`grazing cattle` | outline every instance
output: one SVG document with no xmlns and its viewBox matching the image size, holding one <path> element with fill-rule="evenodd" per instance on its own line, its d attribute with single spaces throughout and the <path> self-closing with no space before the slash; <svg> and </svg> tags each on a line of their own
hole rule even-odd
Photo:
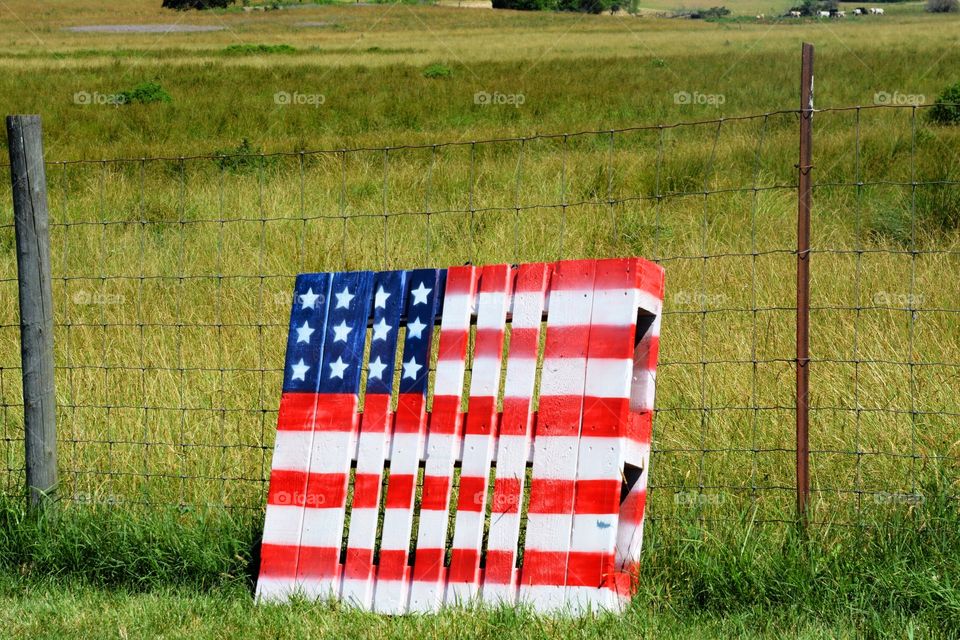
<svg viewBox="0 0 960 640">
<path fill-rule="evenodd" d="M 858 16 L 863 14 L 863 10 L 859 8 L 853 10 L 853 15 L 857 15 Z"/>
<path fill-rule="evenodd" d="M 801 17 L 801 12 L 796 10 L 792 10 L 789 12 L 789 16 L 792 17 L 797 18 Z"/>
<path fill-rule="evenodd" d="M 818 16 L 822 18 L 829 18 L 831 14 L 830 15 L 830 11 L 818 11 Z"/>
<path fill-rule="evenodd" d="M 882 8 L 870 8 L 869 10 L 871 15 L 884 15 L 884 9 Z"/>
<path fill-rule="evenodd" d="M 845 15 L 845 11 L 836 11 L 831 14 L 831 17 L 836 18 L 844 18 L 846 14 Z"/>
</svg>

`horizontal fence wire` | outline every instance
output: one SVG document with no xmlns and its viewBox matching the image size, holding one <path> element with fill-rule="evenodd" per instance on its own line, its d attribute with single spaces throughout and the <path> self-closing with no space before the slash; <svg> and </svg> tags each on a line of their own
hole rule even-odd
<svg viewBox="0 0 960 640">
<path fill-rule="evenodd" d="M 756 522 L 792 523 L 794 503 L 797 155 L 798 110 L 665 125 L 444 143 L 271 153 L 47 161 L 54 291 L 61 499 L 149 507 L 264 509 L 294 276 L 300 272 L 424 267 L 624 256 L 643 256 L 664 265 L 667 279 L 648 504 L 653 526 L 695 517 L 704 522 L 734 521 L 749 511 Z M 960 274 L 960 131 L 931 123 L 928 105 L 822 109 L 815 111 L 811 272 L 810 442 L 814 521 L 861 525 L 875 513 L 922 502 L 939 476 L 957 468 L 960 353 L 956 283 Z M 15 250 L 8 174 L 1 195 L 8 213 L 0 227 L 0 287 L 8 303 L 0 312 L 0 434 L 7 492 L 23 491 L 23 450 Z"/>
</svg>

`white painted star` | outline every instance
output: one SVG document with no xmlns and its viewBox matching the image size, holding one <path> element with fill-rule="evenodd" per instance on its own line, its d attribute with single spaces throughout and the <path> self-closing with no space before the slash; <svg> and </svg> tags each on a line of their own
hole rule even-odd
<svg viewBox="0 0 960 640">
<path fill-rule="evenodd" d="M 373 325 L 373 340 L 386 340 L 391 328 L 386 322 L 384 318 L 381 318 L 379 322 Z"/>
<path fill-rule="evenodd" d="M 335 334 L 334 338 L 334 342 L 341 341 L 346 342 L 347 337 L 352 330 L 352 327 L 348 326 L 345 321 L 341 321 L 340 325 L 334 326 L 333 329 Z"/>
<path fill-rule="evenodd" d="M 304 361 L 301 357 L 300 362 L 292 365 L 293 372 L 291 376 L 291 380 L 298 380 L 305 381 L 305 375 L 310 367 L 304 363 Z"/>
<path fill-rule="evenodd" d="M 308 343 L 310 342 L 310 338 L 315 329 L 310 327 L 306 320 L 303 325 L 296 329 L 298 335 L 297 339 L 297 343 L 303 342 Z"/>
<path fill-rule="evenodd" d="M 331 370 L 330 377 L 343 379 L 345 370 L 349 367 L 349 364 L 342 361 L 342 357 L 338 357 L 338 361 L 329 363 Z"/>
<path fill-rule="evenodd" d="M 403 363 L 403 378 L 407 378 L 416 379 L 419 370 L 423 368 L 423 365 L 417 364 L 414 356 L 410 358 L 412 359 L 409 362 Z"/>
<path fill-rule="evenodd" d="M 391 294 L 386 292 L 382 286 L 378 290 L 375 295 L 375 308 L 386 308 L 386 303 Z"/>
<path fill-rule="evenodd" d="M 343 291 L 335 294 L 337 301 L 336 308 L 348 308 L 351 302 L 355 295 L 351 294 L 347 286 L 345 286 Z"/>
<path fill-rule="evenodd" d="M 308 308 L 313 309 L 316 302 L 321 296 L 312 292 L 312 286 L 308 291 L 300 296 L 302 307 L 303 310 Z"/>
<path fill-rule="evenodd" d="M 388 366 L 384 363 L 383 363 L 379 355 L 376 360 L 369 363 L 369 379 L 378 379 L 382 380 L 383 373 Z"/>
<path fill-rule="evenodd" d="M 422 338 L 422 333 L 424 329 L 427 325 L 421 322 L 419 318 L 416 318 L 414 322 L 407 325 L 408 335 L 413 338 Z"/>
<path fill-rule="evenodd" d="M 428 294 L 433 290 L 425 287 L 425 283 L 421 282 L 418 288 L 411 291 L 414 297 L 414 305 L 423 304 L 427 304 L 427 298 Z"/>
</svg>

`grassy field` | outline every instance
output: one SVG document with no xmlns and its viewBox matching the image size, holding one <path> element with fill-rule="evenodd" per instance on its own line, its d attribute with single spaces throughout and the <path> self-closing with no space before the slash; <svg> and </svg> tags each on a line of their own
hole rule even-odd
<svg viewBox="0 0 960 640">
<path fill-rule="evenodd" d="M 888 5 L 884 18 L 839 21 L 709 22 L 640 17 L 557 15 L 401 5 L 331 5 L 268 12 L 172 13 L 159 10 L 159 1 L 37 3 L 9 0 L 0 4 L 0 103 L 6 113 L 39 113 L 43 116 L 54 254 L 62 495 L 73 502 L 129 503 L 125 511 L 149 516 L 155 503 L 186 509 L 229 505 L 260 516 L 277 402 L 292 275 L 300 271 L 637 255 L 659 259 L 668 272 L 650 508 L 663 549 L 688 538 L 690 516 L 707 531 L 745 513 L 763 522 L 790 519 L 793 505 L 793 382 L 797 116 L 798 84 L 800 42 L 817 45 L 816 101 L 819 108 L 934 99 L 945 85 L 960 80 L 960 17 L 925 15 L 918 4 Z M 960 332 L 956 287 L 960 234 L 959 133 L 907 108 L 824 112 L 816 115 L 813 286 L 812 438 L 816 520 L 850 524 L 913 508 L 932 475 L 956 476 Z M 96 622 L 82 613 L 117 602 L 116 619 L 161 616 L 166 595 L 99 593 L 93 584 L 37 583 L 22 597 L 16 580 L 1 593 L 28 636 L 61 607 L 75 636 Z M 725 636 L 741 631 L 833 636 L 852 632 L 845 612 L 822 628 L 812 610 L 776 617 L 769 603 L 744 603 L 743 620 L 663 613 L 656 593 L 640 606 L 630 629 Z M 0 307 L 0 448 L 9 488 L 23 481 L 16 306 Z M 189 624 L 214 638 L 288 623 L 298 610 L 251 614 L 229 585 L 210 593 L 170 594 Z M 66 30 L 83 25 L 158 23 L 220 27 L 201 33 L 91 33 Z M 12 227 L 0 221 L 0 287 L 5 301 L 16 299 Z M 153 104 L 114 104 L 113 96 L 154 81 L 171 97 Z M 495 617 L 449 621 L 489 636 L 501 628 Z M 742 17 L 774 10 L 752 1 L 727 5 Z M 343 631 L 335 612 L 318 617 L 316 633 Z M 925 604 L 885 612 L 905 626 Z M 477 93 L 512 96 L 511 104 L 477 104 Z M 10 221 L 9 179 L 2 179 L 0 200 Z M 400 623 L 376 632 L 385 637 L 413 633 Z M 634 128 L 683 121 L 710 121 L 678 128 Z M 210 617 L 231 620 L 218 631 Z"/>
</svg>

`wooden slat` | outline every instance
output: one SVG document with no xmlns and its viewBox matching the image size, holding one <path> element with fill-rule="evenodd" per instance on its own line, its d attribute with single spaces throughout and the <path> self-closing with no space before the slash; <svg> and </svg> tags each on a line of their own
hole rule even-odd
<svg viewBox="0 0 960 640">
<path fill-rule="evenodd" d="M 374 589 L 374 571 L 373 558 L 377 534 L 382 481 L 389 437 L 393 419 L 392 409 L 396 357 L 401 317 L 405 312 L 408 276 L 404 270 L 376 273 L 373 284 L 373 321 L 365 401 L 357 447 L 354 492 L 341 596 L 344 601 L 367 610 L 371 609 Z"/>
<path fill-rule="evenodd" d="M 407 322 L 401 363 L 398 401 L 391 444 L 390 468 L 385 505 L 380 554 L 374 596 L 374 608 L 377 612 L 397 614 L 407 612 L 410 575 L 408 556 L 414 513 L 414 504 L 419 466 L 427 425 L 426 398 L 429 366 L 434 324 L 444 272 L 436 270 L 416 270 L 408 274 Z"/>
<path fill-rule="evenodd" d="M 460 443 L 463 414 L 460 407 L 464 386 L 465 364 L 470 328 L 470 321 L 475 302 L 479 270 L 472 266 L 448 268 L 444 298 L 437 358 L 437 369 L 424 473 L 424 483 L 410 597 L 409 610 L 417 612 L 437 611 L 443 602 L 445 582 L 444 558 L 448 524 L 448 511 L 456 453 Z"/>
<path fill-rule="evenodd" d="M 286 349 L 283 392 L 278 415 L 278 428 L 273 457 L 269 494 L 264 526 L 260 573 L 257 588 L 257 599 L 285 600 L 299 589 L 297 581 L 297 560 L 302 530 L 307 482 L 314 431 L 320 364 L 323 358 L 327 305 L 332 278 L 330 274 L 300 274 L 296 280 Z"/>
<path fill-rule="evenodd" d="M 461 473 L 454 532 L 445 598 L 447 603 L 468 602 L 479 596 L 481 546 L 483 537 L 490 470 L 494 451 L 498 417 L 497 404 L 501 375 L 506 318 L 510 305 L 515 270 L 509 264 L 482 267 L 477 306 L 476 334 L 474 343 L 468 411 L 463 439 Z"/>
<path fill-rule="evenodd" d="M 533 427 L 532 399 L 534 395 L 542 316 L 551 265 L 540 263 L 519 265 L 514 292 L 510 344 L 508 352 L 503 400 L 503 413 L 500 425 L 496 456 L 497 460 L 482 592 L 483 601 L 492 605 L 513 604 L 516 598 L 517 574 L 515 567 L 519 542 L 521 510 L 526 480 L 526 464 L 530 455 Z"/>
</svg>

